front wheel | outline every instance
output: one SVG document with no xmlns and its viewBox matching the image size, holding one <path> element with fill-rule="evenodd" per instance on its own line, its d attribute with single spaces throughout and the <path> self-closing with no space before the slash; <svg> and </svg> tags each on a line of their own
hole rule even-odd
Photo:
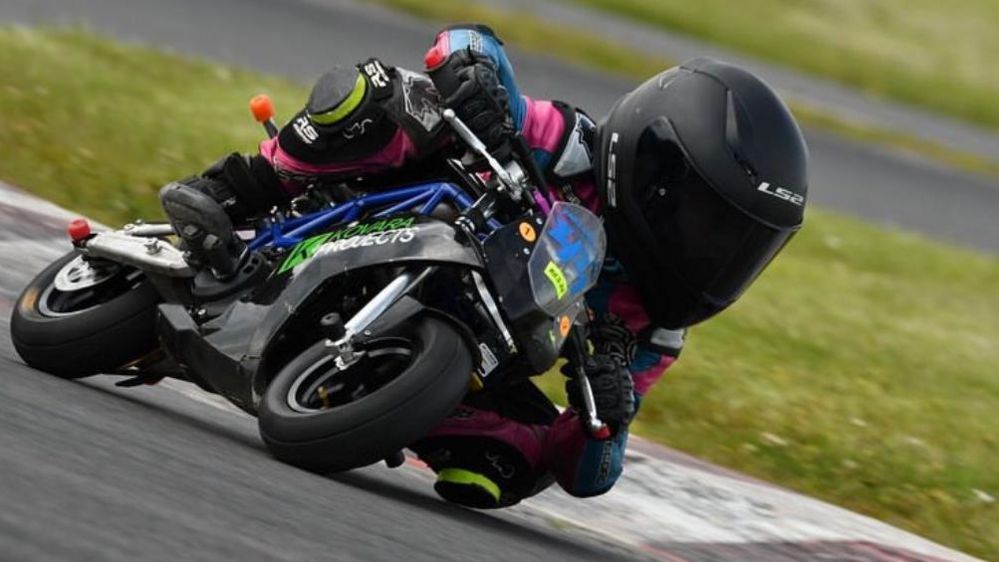
<svg viewBox="0 0 999 562">
<path fill-rule="evenodd" d="M 422 316 L 406 322 L 364 344 L 359 359 L 344 368 L 338 365 L 336 354 L 321 341 L 308 348 L 281 370 L 270 383 L 259 406 L 259 429 L 265 443 L 274 456 L 285 462 L 314 471 L 341 471 L 368 465 L 388 457 L 427 433 L 457 406 L 467 389 L 473 367 L 472 355 L 463 339 L 447 322 L 432 316 Z"/>
<path fill-rule="evenodd" d="M 144 356 L 156 348 L 155 322 L 157 306 L 161 299 L 155 289 L 139 270 L 111 262 L 99 260 L 85 260 L 79 252 L 73 251 L 58 259 L 35 277 L 24 290 L 16 303 L 11 320 L 11 338 L 17 352 L 29 366 L 65 378 L 75 378 L 112 371 Z"/>
</svg>

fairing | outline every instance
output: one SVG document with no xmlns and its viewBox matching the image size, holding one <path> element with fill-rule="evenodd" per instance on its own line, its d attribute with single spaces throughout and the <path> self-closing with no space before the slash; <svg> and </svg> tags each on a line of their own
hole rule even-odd
<svg viewBox="0 0 999 562">
<path fill-rule="evenodd" d="M 502 311 L 512 325 L 520 350 L 533 372 L 540 373 L 551 367 L 579 313 L 584 309 L 583 295 L 595 285 L 606 250 L 606 239 L 598 218 L 582 206 L 560 202 L 554 206 L 546 221 L 535 217 L 512 223 L 497 230 L 483 244 L 491 280 L 500 299 Z"/>
<path fill-rule="evenodd" d="M 377 231 L 360 228 L 385 219 L 375 219 L 327 232 L 303 241 L 279 264 L 266 282 L 249 294 L 233 302 L 216 317 L 198 327 L 184 309 L 175 305 L 162 305 L 160 331 L 164 343 L 173 355 L 192 372 L 212 374 L 203 382 L 250 413 L 255 413 L 256 396 L 266 385 L 266 380 L 258 380 L 260 365 L 270 346 L 287 322 L 297 314 L 317 290 L 341 276 L 370 267 L 412 264 L 441 264 L 476 269 L 484 267 L 474 250 L 458 241 L 455 229 L 446 223 L 432 218 L 405 215 L 389 218 L 403 221 L 392 228 Z M 336 233 L 351 229 L 347 235 Z"/>
</svg>

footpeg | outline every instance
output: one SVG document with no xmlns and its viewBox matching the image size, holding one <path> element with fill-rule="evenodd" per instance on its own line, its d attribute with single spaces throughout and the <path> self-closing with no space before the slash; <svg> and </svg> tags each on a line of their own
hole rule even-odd
<svg viewBox="0 0 999 562">
<path fill-rule="evenodd" d="M 199 301 L 207 301 L 220 299 L 248 289 L 262 282 L 271 273 L 271 268 L 263 257 L 258 252 L 251 252 L 235 275 L 221 281 L 215 274 L 207 270 L 201 270 L 195 277 L 192 287 L 192 293 Z"/>
</svg>

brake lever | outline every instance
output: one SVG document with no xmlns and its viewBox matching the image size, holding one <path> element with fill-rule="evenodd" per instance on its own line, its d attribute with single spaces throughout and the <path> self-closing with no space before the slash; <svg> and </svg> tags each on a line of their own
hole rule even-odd
<svg viewBox="0 0 999 562">
<path fill-rule="evenodd" d="M 511 147 L 519 159 L 511 160 L 516 166 L 512 170 L 504 166 L 490 153 L 484 144 L 450 108 L 442 110 L 442 117 L 456 132 L 459 136 L 473 151 L 484 159 L 500 181 L 500 190 L 505 187 L 514 201 L 521 202 L 526 191 L 529 205 L 546 216 L 551 210 L 550 204 L 540 190 L 545 184 L 544 176 L 523 136 L 515 132 L 509 139 Z"/>
<path fill-rule="evenodd" d="M 584 404 L 585 409 L 583 422 L 586 430 L 593 438 L 600 440 L 607 440 L 611 435 L 610 427 L 599 418 L 591 385 L 583 367 L 586 356 L 586 341 L 583 332 L 583 326 L 578 325 L 573 328 L 571 333 L 574 355 L 574 361 L 577 381 Z"/>
</svg>

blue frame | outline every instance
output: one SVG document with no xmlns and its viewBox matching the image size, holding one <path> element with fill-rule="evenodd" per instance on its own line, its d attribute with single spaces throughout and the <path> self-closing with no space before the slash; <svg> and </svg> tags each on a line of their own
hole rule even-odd
<svg viewBox="0 0 999 562">
<path fill-rule="evenodd" d="M 379 209 L 370 216 L 375 217 L 384 217 L 422 205 L 417 213 L 424 215 L 430 214 L 445 198 L 462 213 L 475 203 L 468 194 L 454 184 L 443 182 L 434 182 L 415 185 L 368 194 L 320 211 L 291 219 L 278 219 L 271 222 L 268 229 L 258 231 L 256 236 L 250 244 L 252 251 L 267 246 L 283 249 L 298 244 L 312 233 L 337 223 L 348 223 L 358 219 L 366 210 Z M 501 225 L 492 218 L 489 223 L 490 229 L 496 229 Z"/>
</svg>

